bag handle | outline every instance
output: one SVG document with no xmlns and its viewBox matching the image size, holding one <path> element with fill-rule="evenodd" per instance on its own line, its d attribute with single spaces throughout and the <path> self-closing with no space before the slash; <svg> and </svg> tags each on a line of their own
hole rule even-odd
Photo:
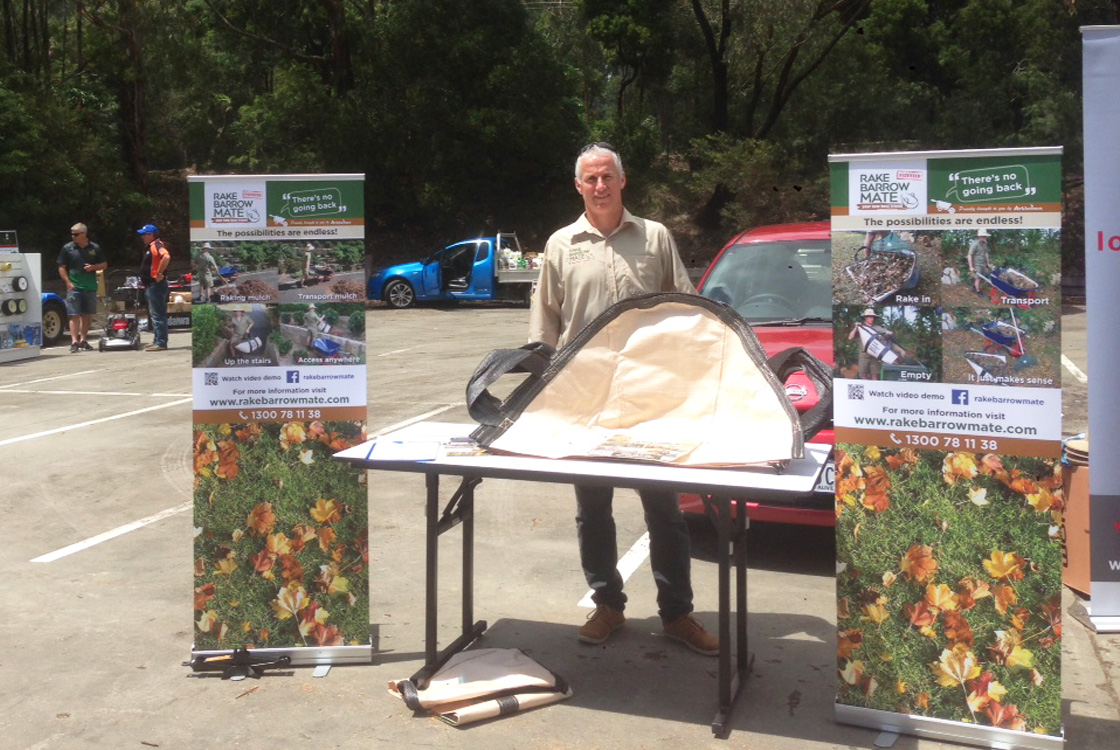
<svg viewBox="0 0 1120 750">
<path fill-rule="evenodd" d="M 505 418 L 505 403 L 490 393 L 487 389 L 502 376 L 509 373 L 530 373 L 530 379 L 539 379 L 547 368 L 556 352 L 552 346 L 542 342 L 534 342 L 515 349 L 499 349 L 489 352 L 476 369 L 466 387 L 466 402 L 470 416 L 482 425 L 499 426 Z"/>
<path fill-rule="evenodd" d="M 777 377 L 784 384 L 793 372 L 803 371 L 817 391 L 818 401 L 814 406 L 799 415 L 803 438 L 807 441 L 832 421 L 833 383 L 831 370 L 824 362 L 814 356 L 804 348 L 792 347 L 776 353 L 768 359 L 768 364 Z"/>
</svg>

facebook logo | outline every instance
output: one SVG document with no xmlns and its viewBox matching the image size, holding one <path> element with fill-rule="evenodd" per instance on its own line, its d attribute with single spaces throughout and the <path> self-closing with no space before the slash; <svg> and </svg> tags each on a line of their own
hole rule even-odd
<svg viewBox="0 0 1120 750">
<path fill-rule="evenodd" d="M 969 394 L 968 390 L 960 389 L 953 389 L 951 392 L 951 400 L 954 405 L 963 406 L 967 406 L 969 403 Z"/>
<path fill-rule="evenodd" d="M 286 382 L 290 384 L 297 383 L 297 385 L 300 381 L 300 374 L 298 370 L 289 370 L 286 374 Z"/>
</svg>

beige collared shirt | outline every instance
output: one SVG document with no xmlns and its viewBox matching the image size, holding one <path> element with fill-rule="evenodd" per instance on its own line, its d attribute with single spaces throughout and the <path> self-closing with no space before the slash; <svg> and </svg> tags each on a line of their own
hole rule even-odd
<svg viewBox="0 0 1120 750">
<path fill-rule="evenodd" d="M 635 217 L 624 209 L 620 225 L 605 238 L 583 215 L 575 222 L 555 232 L 547 242 L 537 288 L 531 304 L 529 339 L 561 347 L 595 318 L 616 302 L 638 295 L 655 292 L 695 292 L 670 232 L 660 223 Z"/>
</svg>

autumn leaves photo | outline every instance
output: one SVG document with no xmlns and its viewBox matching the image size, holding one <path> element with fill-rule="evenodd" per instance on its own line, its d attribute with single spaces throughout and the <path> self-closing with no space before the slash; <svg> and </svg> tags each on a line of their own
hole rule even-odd
<svg viewBox="0 0 1120 750">
<path fill-rule="evenodd" d="M 1052 459 L 841 445 L 837 448 L 838 655 L 839 703 L 1043 734 L 1061 733 L 1061 614 L 1060 610 L 1062 487 L 1060 464 Z"/>
<path fill-rule="evenodd" d="M 204 650 L 242 647 L 335 646 L 365 644 L 369 639 L 367 516 L 365 473 L 331 459 L 331 455 L 364 441 L 363 422 L 288 421 L 259 423 L 196 425 L 193 448 L 195 481 L 194 600 L 195 648 Z"/>
</svg>

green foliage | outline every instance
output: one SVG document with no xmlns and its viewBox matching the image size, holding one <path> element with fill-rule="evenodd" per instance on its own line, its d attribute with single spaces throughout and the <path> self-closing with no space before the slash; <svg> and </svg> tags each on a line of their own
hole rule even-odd
<svg viewBox="0 0 1120 750">
<path fill-rule="evenodd" d="M 281 356 L 287 355 L 291 350 L 293 346 L 292 340 L 286 337 L 279 331 L 275 331 L 270 335 L 270 339 L 274 342 L 277 347 L 278 351 Z"/>
<path fill-rule="evenodd" d="M 313 0 L 242 0 L 81 4 L 79 17 L 42 0 L 13 4 L 0 61 L 0 227 L 17 229 L 25 248 L 53 253 L 74 221 L 85 221 L 115 267 L 137 264 L 135 225 L 155 219 L 173 248 L 186 248 L 186 173 L 364 172 L 370 233 L 402 238 L 418 249 L 461 234 L 515 228 L 534 245 L 580 208 L 571 186 L 572 160 L 581 143 L 605 138 L 621 148 L 627 163 L 630 208 L 670 224 L 687 254 L 703 263 L 731 233 L 748 225 L 822 216 L 826 209 L 828 152 L 1063 144 L 1072 186 L 1080 166 L 1080 25 L 1117 22 L 1115 7 L 1105 0 L 1071 3 L 1054 0 L 881 0 L 824 5 L 810 0 L 728 3 L 674 3 L 667 0 L 591 0 L 561 4 L 524 3 L 520 0 L 412 0 L 407 3 L 324 3 Z M 355 267 L 365 254 L 358 242 L 332 247 L 334 263 Z M 1078 229 L 1065 232 L 1067 267 L 1077 267 Z M 271 261 L 245 246 L 241 264 L 258 269 Z M 288 253 L 278 261 L 283 272 L 298 271 L 301 259 Z M 726 106 L 726 123 L 716 126 L 719 107 Z"/>
<path fill-rule="evenodd" d="M 224 317 L 220 310 L 214 305 L 195 305 L 192 309 L 192 362 L 201 363 L 214 349 L 225 322 Z"/>
<path fill-rule="evenodd" d="M 361 313 L 353 313 L 348 318 L 347 329 L 353 334 L 362 334 L 365 330 L 365 315 L 363 310 Z"/>
</svg>

